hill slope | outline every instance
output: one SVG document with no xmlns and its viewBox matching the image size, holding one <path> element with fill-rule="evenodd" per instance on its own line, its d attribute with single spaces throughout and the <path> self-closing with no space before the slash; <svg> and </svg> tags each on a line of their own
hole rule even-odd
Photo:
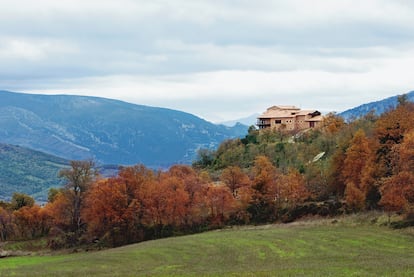
<svg viewBox="0 0 414 277">
<path fill-rule="evenodd" d="M 383 113 L 391 108 L 393 108 L 397 105 L 398 101 L 398 96 L 394 96 L 382 100 L 369 103 L 365 104 L 359 106 L 345 111 L 339 114 L 341 116 L 345 119 L 348 120 L 354 118 L 358 118 L 367 114 L 372 111 L 377 115 L 379 115 Z M 413 102 L 414 102 L 414 91 L 410 91 L 412 92 L 407 93 L 407 100 Z"/>
<path fill-rule="evenodd" d="M 296 224 L 282 225 L 271 225 L 256 227 L 246 227 L 209 232 L 195 235 L 150 241 L 128 246 L 102 251 L 64 255 L 19 257 L 2 259 L 0 266 L 0 275 L 9 276 L 224 276 L 412 276 L 414 272 L 414 253 L 412 236 L 383 227 L 373 225 L 349 224 L 342 224 L 340 219 L 333 225 L 328 219 L 321 225 Z"/>
<path fill-rule="evenodd" d="M 190 114 L 173 110 L 132 104 L 120 101 L 94 97 L 59 95 L 35 95 L 0 91 L 0 142 L 20 145 L 69 159 L 78 159 L 93 158 L 104 164 L 130 164 L 143 163 L 150 167 L 157 167 L 168 166 L 175 163 L 190 163 L 194 158 L 198 148 L 214 148 L 224 139 L 245 135 L 247 126 L 238 125 L 232 128 L 213 124 Z"/>
<path fill-rule="evenodd" d="M 47 193 L 49 188 L 63 185 L 64 180 L 58 178 L 58 172 L 63 168 L 70 164 L 67 160 L 40 152 L 17 146 L 4 144 L 0 144 L 0 199 L 9 199 L 15 191 L 33 196 L 37 201 L 43 201 L 47 200 Z"/>
</svg>

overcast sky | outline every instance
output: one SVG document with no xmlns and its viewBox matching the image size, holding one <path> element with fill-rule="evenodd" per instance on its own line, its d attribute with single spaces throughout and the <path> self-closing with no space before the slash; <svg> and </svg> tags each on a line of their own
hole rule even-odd
<svg viewBox="0 0 414 277">
<path fill-rule="evenodd" d="M 54 94 L 64 93 L 99 96 L 124 100 L 133 103 L 172 108 L 192 113 L 214 122 L 229 120 L 263 112 L 268 107 L 274 105 L 294 105 L 304 108 L 313 108 L 324 112 L 345 110 L 361 104 L 414 90 L 414 1 L 404 0 L 163 0 L 0 0 L 0 88 L 15 91 Z"/>
</svg>

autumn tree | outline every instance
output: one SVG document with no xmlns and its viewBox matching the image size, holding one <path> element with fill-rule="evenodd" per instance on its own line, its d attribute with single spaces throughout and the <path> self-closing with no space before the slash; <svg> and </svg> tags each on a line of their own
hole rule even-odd
<svg viewBox="0 0 414 277">
<path fill-rule="evenodd" d="M 345 200 L 350 207 L 356 210 L 362 209 L 365 205 L 365 199 L 374 182 L 372 175 L 373 171 L 373 154 L 371 148 L 370 150 L 369 142 L 363 130 L 358 130 L 352 139 L 350 147 L 346 150 L 342 174 L 346 185 L 345 192 Z"/>
<path fill-rule="evenodd" d="M 127 167 L 122 167 L 118 175 L 120 179 L 125 183 L 126 187 L 126 191 L 128 199 L 128 203 L 131 203 L 133 201 L 138 201 L 141 206 L 142 204 L 142 199 L 143 189 L 148 183 L 152 184 L 156 179 L 154 171 L 148 168 L 141 164 L 133 166 Z M 142 216 L 142 211 L 140 211 L 140 216 Z"/>
<path fill-rule="evenodd" d="M 393 174 L 404 171 L 410 172 L 414 172 L 414 131 L 410 131 L 404 134 L 404 138 L 401 144 L 394 146 L 390 155 L 392 159 Z"/>
<path fill-rule="evenodd" d="M 324 120 L 322 122 L 322 126 L 320 127 L 323 131 L 325 134 L 329 134 L 330 135 L 338 133 L 345 125 L 344 119 L 340 116 L 339 116 L 334 113 L 330 113 L 324 116 Z"/>
<path fill-rule="evenodd" d="M 135 237 L 132 235 L 135 223 L 134 218 L 139 208 L 137 201 L 128 201 L 126 184 L 119 178 L 110 178 L 97 181 L 92 185 L 87 194 L 85 200 L 85 206 L 81 213 L 84 215 L 85 220 L 88 224 L 88 233 L 90 237 L 96 237 L 105 240 L 114 246 L 134 241 Z"/>
<path fill-rule="evenodd" d="M 255 191 L 250 185 L 248 186 L 244 186 L 238 189 L 237 194 L 236 202 L 235 203 L 236 207 L 235 212 L 233 217 L 234 221 L 234 223 L 239 224 L 246 224 L 250 222 L 252 218 L 251 214 L 248 211 L 248 210 L 250 206 L 253 202 L 253 196 Z"/>
<path fill-rule="evenodd" d="M 205 188 L 204 199 L 204 203 L 206 207 L 207 216 L 212 226 L 220 226 L 224 224 L 235 211 L 235 201 L 230 190 L 227 186 L 217 185 L 212 184 Z"/>
<path fill-rule="evenodd" d="M 399 105 L 395 108 L 383 114 L 376 123 L 375 128 L 375 136 L 379 145 L 376 154 L 377 174 L 378 178 L 391 176 L 393 174 L 392 161 L 392 154 L 391 152 L 394 146 L 400 144 L 405 136 L 403 135 L 414 128 L 414 103 L 404 101 L 401 97 Z"/>
<path fill-rule="evenodd" d="M 20 233 L 20 237 L 24 239 L 31 239 L 36 237 L 40 237 L 46 235 L 51 227 L 51 220 L 48 213 L 45 212 L 42 208 L 37 205 L 31 206 L 25 206 L 13 212 L 16 224 L 18 228 Z"/>
<path fill-rule="evenodd" d="M 291 168 L 287 174 L 279 177 L 277 186 L 279 187 L 279 198 L 290 208 L 304 202 L 305 200 L 309 198 L 311 194 L 306 187 L 306 184 L 303 176 L 299 172 L 298 170 Z"/>
<path fill-rule="evenodd" d="M 184 223 L 187 212 L 189 197 L 185 189 L 184 181 L 176 176 L 165 173 L 160 175 L 159 179 L 151 185 L 145 186 L 143 193 L 144 219 L 145 224 L 150 227 L 156 232 L 157 237 L 163 236 L 164 228 L 167 226 L 179 226 Z"/>
<path fill-rule="evenodd" d="M 185 225 L 189 228 L 194 228 L 201 223 L 202 219 L 200 212 L 200 203 L 202 196 L 203 192 L 203 188 L 211 182 L 211 179 L 208 175 L 207 177 L 205 171 L 203 174 L 199 174 L 192 168 L 188 166 L 184 165 L 174 165 L 169 169 L 168 174 L 172 177 L 176 177 L 182 180 L 184 185 L 185 190 L 188 195 L 187 210 L 185 217 Z"/>
<path fill-rule="evenodd" d="M 163 189 L 165 194 L 167 198 L 166 205 L 166 209 L 164 213 L 164 222 L 169 225 L 173 226 L 177 228 L 185 224 L 185 218 L 188 213 L 190 197 L 185 185 L 185 179 L 181 179 L 180 177 L 176 176 L 170 172 L 168 172 L 161 175 L 160 182 L 160 189 Z"/>
<path fill-rule="evenodd" d="M 391 152 L 391 162 L 393 170 L 393 175 L 390 176 L 383 179 L 383 184 L 381 188 L 381 192 L 382 198 L 380 203 L 389 211 L 410 211 L 414 206 L 414 135 L 414 131 L 410 131 L 405 135 L 401 144 L 394 146 Z"/>
<path fill-rule="evenodd" d="M 152 188 L 155 187 L 158 180 L 159 174 L 141 164 L 123 168 L 119 171 L 119 177 L 125 185 L 127 198 L 127 205 L 135 207 L 132 220 L 129 224 L 134 227 L 129 230 L 130 240 L 138 241 L 143 239 L 144 232 L 147 227 L 148 213 L 146 210 L 146 206 L 148 203 L 148 188 Z"/>
<path fill-rule="evenodd" d="M 246 174 L 242 171 L 240 167 L 236 166 L 229 166 L 222 171 L 220 178 L 223 183 L 229 188 L 232 193 L 233 197 L 237 198 L 237 190 L 242 187 L 247 186 L 250 184 L 250 180 L 247 174 Z"/>
<path fill-rule="evenodd" d="M 269 220 L 273 221 L 276 217 L 276 210 L 275 201 L 280 197 L 278 189 L 276 185 L 276 180 L 277 176 L 275 167 L 266 156 L 258 156 L 255 160 L 253 171 L 253 176 L 252 187 L 254 191 L 251 204 L 248 210 L 252 215 L 252 220 L 259 222 L 265 222 Z"/>
<path fill-rule="evenodd" d="M 381 193 L 382 197 L 380 203 L 387 211 L 392 212 L 390 211 L 407 212 L 411 208 L 414 203 L 414 188 L 412 184 L 414 184 L 414 176 L 409 172 L 404 171 L 392 176 L 384 178 L 383 183 L 381 187 Z"/>
</svg>

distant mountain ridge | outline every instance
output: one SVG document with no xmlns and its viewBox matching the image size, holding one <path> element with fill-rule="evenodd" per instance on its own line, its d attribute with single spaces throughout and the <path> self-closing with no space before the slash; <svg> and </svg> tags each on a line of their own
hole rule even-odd
<svg viewBox="0 0 414 277">
<path fill-rule="evenodd" d="M 0 142 L 24 146 L 68 159 L 83 159 L 92 158 L 103 164 L 118 164 L 125 165 L 143 163 L 150 167 L 166 167 L 176 163 L 192 163 L 198 148 L 213 148 L 226 139 L 246 135 L 247 126 L 239 125 L 228 127 L 211 123 L 188 113 L 167 109 L 138 105 L 110 99 L 96 97 L 65 95 L 50 95 L 28 94 L 4 91 L 0 91 Z"/>
<path fill-rule="evenodd" d="M 257 121 L 257 117 L 261 114 L 258 113 L 256 113 L 249 116 L 243 118 L 227 121 L 221 122 L 223 125 L 231 127 L 234 126 L 239 123 L 240 124 L 242 124 L 248 126 L 256 125 Z"/>
<path fill-rule="evenodd" d="M 367 114 L 372 111 L 377 115 L 380 115 L 388 110 L 397 106 L 398 102 L 398 95 L 397 95 L 382 100 L 368 103 L 359 106 L 345 111 L 338 114 L 346 120 L 350 120 L 356 118 L 358 118 Z M 405 94 L 407 96 L 407 100 L 414 103 L 414 91 L 410 92 Z"/>
</svg>

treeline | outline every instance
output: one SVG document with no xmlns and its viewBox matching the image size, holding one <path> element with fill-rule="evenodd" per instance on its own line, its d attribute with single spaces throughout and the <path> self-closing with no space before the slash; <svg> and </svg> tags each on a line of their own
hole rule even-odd
<svg viewBox="0 0 414 277">
<path fill-rule="evenodd" d="M 61 189 L 52 189 L 49 194 L 49 201 L 43 208 L 36 205 L 31 197 L 23 194 L 14 194 L 11 203 L 2 203 L 0 210 L 0 239 L 30 239 L 49 235 L 49 243 L 52 248 L 66 247 L 88 242 L 95 241 L 111 246 L 174 235 L 198 232 L 231 224 L 244 224 L 277 219 L 278 208 L 294 206 L 308 198 L 309 194 L 305 187 L 304 179 L 298 171 L 292 171 L 285 175 L 279 174 L 275 166 L 264 156 L 258 156 L 254 164 L 251 177 L 236 166 L 230 166 L 222 171 L 219 180 L 213 180 L 208 172 L 204 170 L 198 171 L 189 166 L 179 165 L 173 166 L 167 171 L 153 171 L 142 165 L 122 168 L 117 176 L 110 178 L 100 178 L 93 168 L 91 161 L 72 161 L 71 168 L 60 172 L 67 181 L 67 185 Z"/>
<path fill-rule="evenodd" d="M 117 176 L 106 178 L 99 177 L 91 161 L 73 161 L 70 168 L 61 171 L 60 175 L 66 179 L 66 186 L 61 189 L 52 189 L 49 193 L 49 202 L 41 208 L 27 195 L 15 193 L 11 203 L 0 203 L 0 240 L 25 239 L 48 236 L 50 248 L 59 248 L 94 242 L 108 246 L 114 246 L 167 236 L 192 233 L 228 225 L 269 223 L 290 221 L 302 216 L 318 214 L 325 215 L 374 209 L 384 209 L 390 212 L 399 212 L 411 217 L 414 203 L 414 105 L 401 96 L 397 107 L 378 117 L 372 113 L 348 123 L 334 114 L 327 115 L 322 127 L 294 134 L 286 131 L 263 130 L 259 131 L 252 127 L 244 139 L 225 140 L 216 151 L 200 150 L 199 156 L 192 166 L 176 165 L 165 171 L 151 170 L 142 165 L 121 168 Z"/>
</svg>

